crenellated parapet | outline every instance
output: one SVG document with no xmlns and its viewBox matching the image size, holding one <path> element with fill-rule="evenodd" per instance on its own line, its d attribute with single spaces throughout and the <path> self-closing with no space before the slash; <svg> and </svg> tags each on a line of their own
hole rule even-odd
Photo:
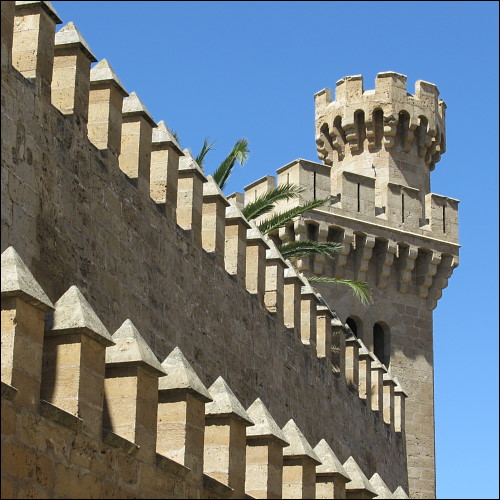
<svg viewBox="0 0 500 500">
<path fill-rule="evenodd" d="M 2 255 L 2 447 L 10 460 L 2 471 L 2 486 L 6 490 L 27 467 L 37 467 L 36 492 L 52 497 L 67 491 L 78 497 L 86 495 L 91 487 L 92 496 L 107 498 L 114 495 L 144 498 L 159 496 L 194 498 L 282 498 L 350 498 L 349 489 L 368 498 L 372 491 L 363 471 L 352 456 L 342 465 L 332 447 L 338 444 L 321 439 L 314 450 L 293 418 L 281 429 L 260 397 L 245 410 L 227 382 L 220 375 L 208 389 L 178 346 L 161 363 L 134 324 L 128 319 L 111 335 L 79 289 L 73 285 L 53 305 L 15 250 L 10 247 Z M 74 481 L 66 491 L 61 484 L 71 483 L 72 472 L 83 469 L 84 481 Z M 25 440 L 24 425 L 36 430 L 41 439 Z M 13 498 L 24 498 L 21 487 L 14 486 Z M 57 477 L 55 482 L 40 480 L 45 474 Z M 402 393 L 399 383 L 387 378 Z M 377 472 L 378 484 L 386 484 Z M 25 476 L 22 483 L 31 484 Z M 92 464 L 89 470 L 83 464 Z"/>
<path fill-rule="evenodd" d="M 59 20 L 49 2 L 2 2 L 2 115 L 6 132 L 2 138 L 2 182 L 5 177 L 7 200 L 2 207 L 2 233 L 8 246 L 15 241 L 44 290 L 12 248 L 2 254 L 2 405 L 16 424 L 7 426 L 7 455 L 27 459 L 9 461 L 5 474 L 6 492 L 13 483 L 16 496 L 80 497 L 89 492 L 94 497 L 182 497 L 186 498 L 271 497 L 295 490 L 313 496 L 318 482 L 342 492 L 349 477 L 334 454 L 344 459 L 353 455 L 368 478 L 377 470 L 392 487 L 407 486 L 403 458 L 404 416 L 391 375 L 380 385 L 382 394 L 377 410 L 369 401 L 367 379 L 373 376 L 372 355 L 345 334 L 348 330 L 332 307 L 310 285 L 307 275 L 329 272 L 333 263 L 321 256 L 294 265 L 281 257 L 278 242 L 298 238 L 342 242 L 342 252 L 335 265 L 337 275 L 370 279 L 374 268 L 381 291 L 389 286 L 393 268 L 398 265 L 401 240 L 368 231 L 364 226 L 343 230 L 326 219 L 317 220 L 307 215 L 268 239 L 242 215 L 242 196 L 227 198 L 198 165 L 188 149 L 182 149 L 165 121 L 155 121 L 136 92 L 128 93 L 107 60 L 97 63 L 87 42 L 72 22 L 55 33 Z M 416 279 L 421 297 L 432 304 L 448 281 L 454 253 L 412 242 L 418 257 L 400 272 L 411 293 Z M 331 166 L 299 160 L 280 170 L 278 177 L 307 186 L 301 199 L 327 198 L 332 194 Z M 429 198 L 430 228 L 454 230 L 448 217 L 454 201 L 435 196 Z M 53 479 L 32 489 L 24 464 L 39 464 Z M 338 202 L 358 206 L 348 195 L 358 178 L 350 171 Z M 268 176 L 248 188 L 248 196 L 256 196 L 276 183 Z M 358 203 L 367 217 L 379 206 L 367 198 Z M 325 464 L 307 443 L 305 436 L 320 442 Z M 361 193 L 370 193 L 377 184 L 361 179 Z M 304 401 L 316 406 L 318 415 L 306 413 Z M 355 415 L 362 424 L 354 427 L 346 416 Z M 373 460 L 366 453 L 370 447 L 378 451 Z M 80 473 L 78 482 L 66 480 Z M 358 430 L 375 429 L 364 435 Z"/>
<path fill-rule="evenodd" d="M 395 72 L 382 72 L 377 75 L 374 90 L 364 90 L 362 75 L 347 76 L 339 80 L 336 85 L 334 100 L 330 89 L 325 89 L 315 94 L 316 112 L 316 141 L 319 159 L 330 166 L 361 151 L 366 147 L 369 151 L 397 149 L 407 153 L 413 150 L 431 171 L 445 151 L 445 105 L 443 100 L 439 99 L 439 91 L 434 84 L 420 80 L 416 82 L 414 95 L 407 92 L 406 76 Z"/>
</svg>

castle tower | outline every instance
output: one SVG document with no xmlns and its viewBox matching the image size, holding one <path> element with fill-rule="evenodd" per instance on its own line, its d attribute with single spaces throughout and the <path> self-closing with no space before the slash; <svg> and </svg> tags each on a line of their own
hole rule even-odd
<svg viewBox="0 0 500 500">
<path fill-rule="evenodd" d="M 331 89 L 324 89 L 315 95 L 316 145 L 321 163 L 298 159 L 277 170 L 277 183 L 292 182 L 304 187 L 300 199 L 282 203 L 277 210 L 315 199 L 329 198 L 330 202 L 302 216 L 291 225 L 272 236 L 276 243 L 304 239 L 340 242 L 343 250 L 332 260 L 320 255 L 299 260 L 295 264 L 307 276 L 335 277 L 367 282 L 373 293 L 373 304 L 364 307 L 343 285 L 327 283 L 313 284 L 328 304 L 401 383 L 407 393 L 405 441 L 411 498 L 431 498 L 435 496 L 433 361 L 433 310 L 458 262 L 457 200 L 432 193 L 430 187 L 430 175 L 445 149 L 445 106 L 435 85 L 421 80 L 416 83 L 414 95 L 407 92 L 406 76 L 393 72 L 384 72 L 377 75 L 374 90 L 364 90 L 362 75 L 349 76 L 338 80 L 333 101 Z M 266 177 L 246 187 L 246 202 L 253 200 L 271 181 Z"/>
</svg>

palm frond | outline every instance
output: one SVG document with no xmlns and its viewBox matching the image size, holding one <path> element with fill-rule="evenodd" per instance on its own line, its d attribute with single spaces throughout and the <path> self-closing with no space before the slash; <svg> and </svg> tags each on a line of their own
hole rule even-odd
<svg viewBox="0 0 500 500">
<path fill-rule="evenodd" d="M 289 200 L 298 197 L 300 193 L 305 189 L 295 184 L 286 183 L 270 189 L 261 195 L 253 202 L 247 204 L 243 210 L 243 215 L 249 220 L 254 219 L 271 211 L 275 207 L 275 203 L 281 200 Z"/>
<path fill-rule="evenodd" d="M 212 149 L 215 144 L 215 141 L 210 143 L 209 142 L 210 138 L 206 137 L 203 144 L 202 148 L 200 152 L 197 156 L 195 160 L 203 172 L 203 165 L 204 159 L 207 153 Z"/>
<path fill-rule="evenodd" d="M 259 228 L 262 233 L 266 234 L 273 230 L 283 226 L 289 222 L 295 217 L 320 206 L 327 202 L 330 199 L 321 199 L 319 200 L 315 200 L 274 215 L 263 221 L 259 224 Z"/>
<path fill-rule="evenodd" d="M 327 242 L 319 242 L 311 240 L 304 240 L 300 241 L 294 241 L 286 243 L 280 246 L 279 250 L 284 258 L 287 259 L 294 257 L 299 257 L 316 254 L 332 256 L 332 254 L 338 252 L 342 247 L 341 243 Z"/>
<path fill-rule="evenodd" d="M 349 287 L 355 296 L 365 305 L 369 304 L 373 301 L 370 288 L 368 287 L 367 283 L 363 282 L 356 281 L 343 279 L 332 278 L 316 277 L 311 277 L 307 279 L 312 283 L 316 282 L 317 283 L 338 283 L 343 284 Z"/>
<path fill-rule="evenodd" d="M 250 152 L 248 145 L 248 141 L 245 139 L 241 139 L 236 142 L 228 156 L 226 158 L 215 171 L 212 175 L 222 191 L 225 186 L 228 179 L 237 161 L 242 167 L 247 159 Z"/>
</svg>

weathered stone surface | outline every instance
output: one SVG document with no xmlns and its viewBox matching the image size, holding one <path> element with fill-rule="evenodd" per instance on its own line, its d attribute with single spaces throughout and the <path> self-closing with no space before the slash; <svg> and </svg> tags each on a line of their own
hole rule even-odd
<svg viewBox="0 0 500 500">
<path fill-rule="evenodd" d="M 349 475 L 327 442 L 323 439 L 315 446 L 314 451 L 322 463 L 316 467 L 316 475 L 329 475 L 338 474 L 344 478 L 348 483 L 351 479 Z"/>
<path fill-rule="evenodd" d="M 64 47 L 76 46 L 82 49 L 82 50 L 87 56 L 91 62 L 96 62 L 97 60 L 95 56 L 89 47 L 87 43 L 73 22 L 69 22 L 63 27 L 55 34 L 55 47 Z"/>
<path fill-rule="evenodd" d="M 205 414 L 208 416 L 213 416 L 222 417 L 231 416 L 236 418 L 249 426 L 255 425 L 254 424 L 250 417 L 222 377 L 219 376 L 210 387 L 208 391 L 212 400 L 212 402 L 207 403 L 205 407 Z"/>
<path fill-rule="evenodd" d="M 387 499 L 393 498 L 392 493 L 378 473 L 374 473 L 370 480 L 369 480 L 371 484 L 377 493 L 377 496 L 374 498 Z"/>
<path fill-rule="evenodd" d="M 274 439 L 284 446 L 291 444 L 287 441 L 283 432 L 279 427 L 260 398 L 257 398 L 247 410 L 247 413 L 254 424 L 253 426 L 247 427 L 246 432 L 247 437 L 266 437 Z"/>
<path fill-rule="evenodd" d="M 51 335 L 66 334 L 84 332 L 100 343 L 106 346 L 112 346 L 114 343 L 109 333 L 96 314 L 88 302 L 76 286 L 72 286 L 68 290 L 56 303 L 54 312 L 46 317 L 46 334 Z"/>
<path fill-rule="evenodd" d="M 286 440 L 291 444 L 283 449 L 283 457 L 308 457 L 320 465 L 321 461 L 292 418 L 290 419 L 282 430 Z"/>
<path fill-rule="evenodd" d="M 207 403 L 213 401 L 207 389 L 196 374 L 194 370 L 181 351 L 177 346 L 167 357 L 161 365 L 166 375 L 159 378 L 159 391 L 184 391 L 192 393 L 197 397 Z"/>
<path fill-rule="evenodd" d="M 152 351 L 134 325 L 128 318 L 112 336 L 112 340 L 116 345 L 106 348 L 106 365 L 113 365 L 127 363 L 134 363 L 141 364 L 154 373 L 160 376 L 164 376 L 165 372 L 160 363 Z"/>
<path fill-rule="evenodd" d="M 124 98 L 122 110 L 122 114 L 126 116 L 135 115 L 139 115 L 143 116 L 146 120 L 154 129 L 158 126 L 147 109 L 143 103 L 135 92 L 131 92 L 129 96 Z"/>
<path fill-rule="evenodd" d="M 35 279 L 13 247 L 11 246 L 2 252 L 1 259 L 1 270 L 2 274 L 1 285 L 1 291 L 2 297 L 18 296 L 27 302 L 37 306 L 46 311 L 52 310 L 54 306 Z"/>
<path fill-rule="evenodd" d="M 366 491 L 376 496 L 377 492 L 373 487 L 357 463 L 351 455 L 346 461 L 343 465 L 344 468 L 351 480 L 350 482 L 346 484 L 346 490 Z"/>
<path fill-rule="evenodd" d="M 123 85 L 110 65 L 106 59 L 103 59 L 91 69 L 90 76 L 90 82 L 113 82 L 123 93 L 125 97 L 129 95 L 126 91 Z"/>
</svg>

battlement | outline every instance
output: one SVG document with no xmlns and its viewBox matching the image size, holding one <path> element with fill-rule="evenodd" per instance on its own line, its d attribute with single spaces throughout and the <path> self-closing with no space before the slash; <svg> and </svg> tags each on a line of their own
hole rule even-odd
<svg viewBox="0 0 500 500">
<path fill-rule="evenodd" d="M 261 399 L 257 398 L 246 411 L 221 375 L 207 389 L 178 346 L 160 363 L 134 324 L 127 318 L 112 336 L 76 285 L 72 286 L 53 304 L 14 249 L 10 246 L 2 254 L 2 409 L 7 429 L 2 437 L 7 461 L 2 469 L 2 486 L 11 490 L 14 498 L 23 498 L 23 492 L 32 491 L 50 496 L 82 496 L 90 485 L 93 496 L 106 498 L 118 494 L 145 498 L 157 494 L 195 498 L 242 498 L 247 494 L 257 498 L 288 496 L 298 489 L 313 497 L 320 491 L 342 489 L 361 474 L 366 484 L 360 490 L 372 491 L 379 483 L 370 483 L 352 456 L 348 459 L 350 474 L 343 468 L 336 454 L 323 438 L 318 444 L 318 457 L 293 419 L 281 429 Z M 381 391 L 375 378 L 371 384 L 371 373 L 378 373 L 377 359 L 361 342 L 351 336 L 341 344 L 342 374 L 353 389 L 397 432 L 404 432 L 404 398 L 396 401 L 393 391 Z M 318 309 L 318 340 L 330 341 L 322 356 L 330 356 L 332 328 L 340 326 L 334 313 L 323 303 Z M 128 477 L 109 477 L 107 468 L 120 468 L 123 460 L 138 479 L 130 482 Z M 82 463 L 91 462 L 95 465 L 79 480 L 71 479 Z M 40 469 L 34 482 L 19 473 L 27 467 Z M 400 386 L 384 369 L 383 386 Z M 25 433 L 34 429 L 44 439 L 25 441 Z M 66 449 L 71 451 L 69 459 L 60 464 L 60 455 Z M 310 288 L 301 294 L 311 294 L 316 302 L 320 301 Z M 303 469 L 297 478 L 297 460 Z M 345 337 L 350 330 L 340 325 Z M 75 443 L 81 443 L 76 456 Z"/>
<path fill-rule="evenodd" d="M 370 151 L 395 149 L 407 153 L 411 152 L 421 159 L 431 171 L 445 151 L 445 112 L 446 106 L 443 100 L 438 98 L 439 92 L 434 84 L 420 80 L 416 82 L 414 95 L 407 92 L 406 76 L 395 72 L 382 72 L 377 75 L 374 89 L 364 91 L 362 75 L 347 76 L 337 81 L 334 101 L 330 89 L 325 89 L 315 94 L 316 112 L 316 141 L 319 158 L 328 165 L 332 165 L 366 149 Z"/>
<path fill-rule="evenodd" d="M 354 459 L 367 478 L 377 472 L 392 489 L 407 488 L 403 424 L 395 417 L 405 410 L 390 394 L 375 408 L 356 384 L 359 360 L 345 348 L 345 330 L 332 310 L 324 305 L 303 277 L 282 259 L 273 242 L 264 238 L 201 170 L 187 149 L 182 151 L 163 120 L 157 123 L 136 93 L 128 93 L 106 59 L 91 68 L 95 56 L 73 22 L 56 34 L 54 25 L 60 21 L 46 2 L 2 2 L 2 147 L 2 341 L 2 405 L 9 414 L 5 440 L 11 460 L 2 473 L 2 482 L 14 498 L 34 495 L 79 497 L 91 486 L 94 496 L 201 497 L 285 496 L 298 485 L 306 491 L 316 488 L 315 467 L 321 464 L 304 444 L 324 440 L 341 461 Z M 259 462 L 263 438 L 269 438 L 276 462 Z M 40 482 L 23 467 L 46 469 L 49 480 Z M 264 468 L 274 478 L 283 477 L 282 483 L 261 481 Z M 245 431 L 264 417 L 262 433 Z M 302 474 L 297 478 L 297 461 L 303 461 Z M 259 397 L 267 405 L 252 408 Z M 40 439 L 30 439 L 35 428 Z"/>
</svg>

